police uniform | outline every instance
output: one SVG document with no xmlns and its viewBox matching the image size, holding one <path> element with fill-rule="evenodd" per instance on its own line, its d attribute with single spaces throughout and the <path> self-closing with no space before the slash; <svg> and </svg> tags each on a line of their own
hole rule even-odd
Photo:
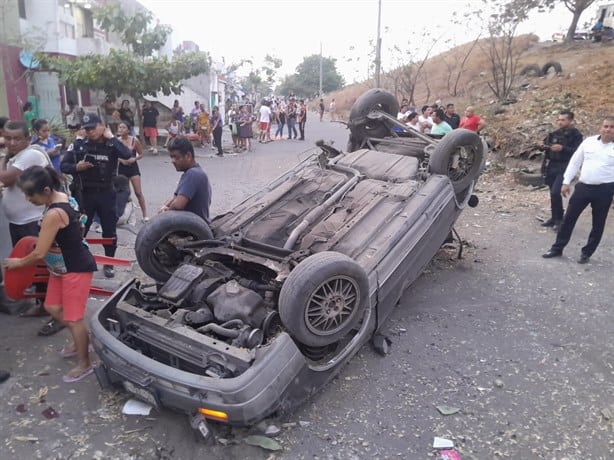
<svg viewBox="0 0 614 460">
<path fill-rule="evenodd" d="M 61 165 L 62 172 L 73 175 L 79 197 L 79 203 L 83 212 L 87 214 L 87 221 L 85 227 L 85 234 L 89 231 L 94 215 L 99 214 L 102 230 L 102 237 L 107 238 L 113 238 L 113 245 L 104 245 L 105 255 L 113 257 L 117 248 L 116 235 L 116 226 L 118 218 L 116 210 L 116 193 L 113 186 L 113 179 L 117 175 L 118 163 L 118 158 L 129 159 L 133 153 L 117 138 L 107 139 L 103 137 L 98 143 L 88 139 L 76 139 L 69 147 L 63 158 Z M 88 128 L 94 127 L 102 121 L 94 114 L 86 114 L 83 118 L 83 127 Z M 87 161 L 95 165 L 91 168 L 77 172 L 77 163 L 81 161 Z"/>
<path fill-rule="evenodd" d="M 561 128 L 549 134 L 544 140 L 544 144 L 548 147 L 545 151 L 545 154 L 543 167 L 544 179 L 550 190 L 551 210 L 551 219 L 545 224 L 552 224 L 558 226 L 562 222 L 564 213 L 563 202 L 560 192 L 563 181 L 563 175 L 568 164 L 573 154 L 582 142 L 584 138 L 577 128 L 573 127 Z M 558 144 L 562 146 L 562 150 L 559 152 L 550 151 L 549 145 Z"/>
</svg>

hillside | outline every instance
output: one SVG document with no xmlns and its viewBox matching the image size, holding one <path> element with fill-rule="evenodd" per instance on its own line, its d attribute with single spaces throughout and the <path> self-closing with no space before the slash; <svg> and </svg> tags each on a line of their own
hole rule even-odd
<svg viewBox="0 0 614 460">
<path fill-rule="evenodd" d="M 569 109 L 575 112 L 578 128 L 586 135 L 594 134 L 603 117 L 614 113 L 612 81 L 614 74 L 614 44 L 593 43 L 589 41 L 569 43 L 537 42 L 537 36 L 521 36 L 515 43 L 521 53 L 518 69 L 523 69 L 526 65 L 537 64 L 541 67 L 549 61 L 561 63 L 562 73 L 558 76 L 552 71 L 544 77 L 519 76 L 515 82 L 513 95 L 517 102 L 505 105 L 498 104 L 487 85 L 488 71 L 488 60 L 480 44 L 474 48 L 459 79 L 457 96 L 451 96 L 448 87 L 449 68 L 462 60 L 471 44 L 463 45 L 431 58 L 425 63 L 428 85 L 423 81 L 418 81 L 414 99 L 417 106 L 439 100 L 443 103 L 454 102 L 459 113 L 468 105 L 473 105 L 479 114 L 486 119 L 488 125 L 484 132 L 495 149 L 496 155 L 492 159 L 501 165 L 518 166 L 518 160 L 532 156 L 530 145 L 540 141 L 553 127 L 552 123 L 559 110 Z M 338 107 L 346 116 L 354 101 L 370 85 L 364 84 L 350 86 L 328 96 L 336 99 Z M 381 78 L 383 87 L 394 93 L 394 87 L 389 76 Z M 396 91 L 399 100 L 407 94 Z"/>
</svg>

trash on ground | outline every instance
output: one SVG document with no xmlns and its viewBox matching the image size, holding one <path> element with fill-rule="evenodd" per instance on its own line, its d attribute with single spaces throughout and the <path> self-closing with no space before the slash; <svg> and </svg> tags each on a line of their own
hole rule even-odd
<svg viewBox="0 0 614 460">
<path fill-rule="evenodd" d="M 14 439 L 18 441 L 27 442 L 38 442 L 39 440 L 39 438 L 34 436 L 14 436 L 13 440 Z"/>
<path fill-rule="evenodd" d="M 433 446 L 433 448 L 438 449 L 446 449 L 453 448 L 454 446 L 454 442 L 446 438 L 434 437 Z"/>
<path fill-rule="evenodd" d="M 440 456 L 441 456 L 441 460 L 461 460 L 461 456 L 460 455 L 456 450 L 452 449 L 453 450 L 443 450 L 439 452 Z"/>
<path fill-rule="evenodd" d="M 461 410 L 459 408 L 445 405 L 439 405 L 435 408 L 443 415 L 452 415 L 457 413 Z"/>
<path fill-rule="evenodd" d="M 122 409 L 122 413 L 128 415 L 149 415 L 151 410 L 153 406 L 137 399 L 128 399 L 124 405 Z"/>
<path fill-rule="evenodd" d="M 267 450 L 276 451 L 282 449 L 281 445 L 276 441 L 270 438 L 264 436 L 256 435 L 252 435 L 243 439 L 244 442 L 249 445 L 256 446 L 260 447 Z"/>
</svg>

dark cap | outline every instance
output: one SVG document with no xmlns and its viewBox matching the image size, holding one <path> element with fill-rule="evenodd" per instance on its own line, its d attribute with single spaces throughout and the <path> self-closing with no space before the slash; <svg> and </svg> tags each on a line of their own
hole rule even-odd
<svg viewBox="0 0 614 460">
<path fill-rule="evenodd" d="M 96 127 L 99 123 L 102 124 L 102 122 L 98 115 L 94 113 L 86 113 L 82 118 L 82 123 L 81 127 L 84 128 L 92 128 Z"/>
</svg>

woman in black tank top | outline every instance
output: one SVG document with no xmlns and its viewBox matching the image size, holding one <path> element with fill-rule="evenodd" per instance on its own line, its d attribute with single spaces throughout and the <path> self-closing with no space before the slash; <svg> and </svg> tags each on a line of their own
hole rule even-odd
<svg viewBox="0 0 614 460">
<path fill-rule="evenodd" d="M 39 235 L 36 246 L 32 252 L 23 258 L 6 259 L 4 263 L 7 270 L 23 268 L 35 264 L 44 259 L 50 272 L 44 308 L 57 320 L 67 325 L 75 343 L 64 348 L 60 353 L 65 358 L 76 356 L 78 364 L 63 377 L 64 382 L 76 382 L 91 374 L 93 370 L 89 357 L 89 340 L 87 328 L 83 319 L 93 273 L 97 268 L 93 257 L 83 240 L 80 213 L 73 208 L 67 195 L 59 191 L 61 187 L 60 175 L 51 167 L 32 166 L 23 171 L 18 180 L 18 184 L 30 202 L 36 205 L 45 205 L 47 209 L 43 216 Z"/>
</svg>

